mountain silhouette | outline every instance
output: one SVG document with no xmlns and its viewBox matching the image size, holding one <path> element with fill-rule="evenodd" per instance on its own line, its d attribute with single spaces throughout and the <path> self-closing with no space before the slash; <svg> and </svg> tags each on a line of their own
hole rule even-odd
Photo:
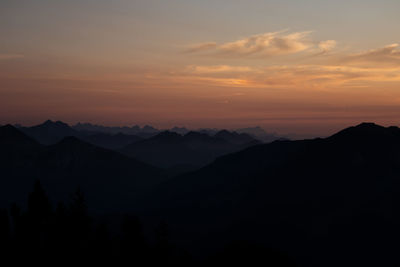
<svg viewBox="0 0 400 267">
<path fill-rule="evenodd" d="M 235 153 L 220 157 L 214 162 L 200 170 L 171 179 L 162 184 L 153 195 L 159 196 L 154 203 L 155 211 L 166 217 L 178 233 L 183 234 L 176 239 L 191 236 L 190 242 L 199 244 L 212 238 L 214 246 L 233 238 L 250 240 L 263 243 L 267 246 L 278 246 L 279 250 L 288 252 L 309 265 L 324 266 L 367 266 L 388 265 L 395 260 L 391 251 L 398 248 L 397 241 L 400 236 L 398 228 L 400 224 L 400 129 L 396 127 L 384 127 L 369 123 L 364 123 L 357 126 L 348 128 L 328 138 L 296 141 L 276 141 L 269 144 L 257 145 Z M 312 259 L 303 257 L 313 251 Z M 200 224 L 203 230 L 196 230 Z M 191 243 L 184 243 L 187 247 Z"/>
<path fill-rule="evenodd" d="M 224 138 L 217 136 L 210 136 L 206 134 L 192 131 L 184 135 L 169 131 L 165 131 L 151 138 L 131 144 L 121 149 L 121 152 L 132 157 L 136 158 L 153 165 L 165 168 L 173 168 L 179 166 L 186 166 L 186 170 L 200 167 L 209 163 L 219 156 L 236 151 L 240 150 L 246 147 L 257 144 L 257 141 L 252 138 L 226 133 L 220 133 Z M 236 142 L 231 142 L 233 140 Z"/>
<path fill-rule="evenodd" d="M 54 144 L 60 141 L 65 137 L 70 136 L 82 136 L 79 132 L 73 129 L 67 124 L 63 122 L 59 121 L 54 122 L 50 120 L 48 120 L 41 124 L 31 127 L 24 127 L 18 128 L 23 132 L 36 140 L 40 143 L 46 145 Z"/>
<path fill-rule="evenodd" d="M 265 130 L 258 126 L 255 127 L 251 127 L 236 129 L 235 132 L 242 134 L 240 133 L 244 133 L 247 134 L 253 137 L 266 143 L 268 143 L 277 140 L 286 139 L 288 139 L 277 135 L 273 133 L 269 133 L 265 131 Z"/>
<path fill-rule="evenodd" d="M 79 187 L 86 193 L 91 202 L 92 209 L 115 210 L 132 206 L 132 200 L 136 194 L 157 183 L 162 179 L 161 170 L 113 151 L 97 147 L 74 137 L 66 137 L 56 144 L 48 146 L 40 145 L 11 125 L 0 127 L 0 147 L 3 148 L 5 143 L 8 149 L 1 149 L 0 153 L 1 162 L 0 169 L 2 176 L 0 187 L 0 205 L 5 205 L 13 201 L 21 201 L 30 189 L 35 181 L 39 179 L 49 191 L 51 198 L 55 201 L 68 199 L 70 193 L 75 191 Z"/>
<path fill-rule="evenodd" d="M 146 138 L 151 137 L 159 133 L 161 131 L 151 126 L 146 125 L 142 128 L 136 125 L 131 127 L 123 126 L 125 127 L 114 127 L 108 126 L 96 125 L 89 123 L 78 123 L 71 127 L 78 131 L 86 133 L 88 135 L 90 135 L 102 133 L 116 135 L 116 134 L 133 135 L 138 136 L 142 138 Z"/>
<path fill-rule="evenodd" d="M 251 137 L 249 134 L 243 133 L 240 134 L 236 132 L 232 132 L 225 130 L 221 130 L 214 135 L 214 137 L 222 139 L 233 144 L 237 144 L 239 145 L 244 144 L 248 144 L 252 143 L 256 144 L 261 143 L 258 141 L 254 139 L 256 138 Z"/>
<path fill-rule="evenodd" d="M 221 131 L 212 136 L 198 132 L 190 132 L 184 135 L 167 131 L 129 145 L 122 150 L 130 156 L 89 144 L 77 137 L 65 137 L 55 144 L 47 146 L 40 144 L 11 125 L 0 126 L 0 208 L 8 206 L 12 202 L 23 203 L 36 180 L 40 179 L 51 201 L 66 200 L 77 187 L 81 188 L 88 200 L 88 205 L 93 212 L 134 212 L 141 215 L 150 226 L 167 220 L 175 245 L 204 255 L 219 251 L 228 243 L 236 244 L 214 257 L 222 264 L 228 255 L 237 254 L 237 260 L 245 262 L 246 258 L 239 254 L 253 255 L 254 250 L 269 248 L 294 258 L 298 266 L 392 266 L 397 260 L 400 235 L 400 129 L 396 127 L 385 127 L 370 123 L 363 123 L 356 126 L 347 128 L 329 137 L 295 141 L 281 140 L 266 144 L 249 145 L 249 136 Z M 153 162 L 160 166 L 176 166 L 175 164 L 195 164 L 201 168 L 172 177 L 156 167 L 142 162 Z M 234 243 L 244 239 L 247 243 Z"/>
<path fill-rule="evenodd" d="M 144 139 L 136 135 L 130 135 L 121 133 L 115 134 L 99 133 L 95 133 L 97 134 L 93 134 L 79 137 L 83 140 L 94 145 L 104 148 L 115 150 L 117 150 L 127 145 L 135 143 L 140 141 Z"/>
<path fill-rule="evenodd" d="M 66 123 L 59 121 L 54 122 L 49 120 L 39 125 L 31 127 L 19 127 L 19 129 L 43 145 L 52 145 L 60 142 L 63 138 L 73 136 L 92 144 L 104 148 L 116 150 L 121 148 L 129 144 L 142 140 L 141 137 L 134 135 L 123 134 L 122 131 L 117 133 L 105 133 L 100 126 L 92 127 L 98 131 L 77 130 L 71 127 Z M 83 125 L 81 128 L 86 129 Z"/>
<path fill-rule="evenodd" d="M 171 132 L 175 132 L 179 134 L 184 135 L 188 133 L 189 131 L 190 133 L 190 130 L 184 127 L 176 127 L 176 126 L 170 129 Z"/>
<path fill-rule="evenodd" d="M 14 149 L 21 148 L 27 148 L 25 149 L 33 148 L 39 146 L 39 144 L 34 140 L 15 128 L 11 125 L 7 124 L 9 125 L 1 126 L 0 127 L 0 145 L 3 150 L 7 147 Z"/>
</svg>

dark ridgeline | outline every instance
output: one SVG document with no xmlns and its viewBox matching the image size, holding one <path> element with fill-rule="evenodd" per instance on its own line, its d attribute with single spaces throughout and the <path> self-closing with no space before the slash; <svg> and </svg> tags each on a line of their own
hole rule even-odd
<svg viewBox="0 0 400 267">
<path fill-rule="evenodd" d="M 131 260 L 133 265 L 144 262 L 192 266 L 196 264 L 204 266 L 236 264 L 250 266 L 260 262 L 266 266 L 396 266 L 399 262 L 398 256 L 400 233 L 400 129 L 396 127 L 382 127 L 369 122 L 346 129 L 328 138 L 296 141 L 282 141 L 252 146 L 241 151 L 217 158 L 214 162 L 198 170 L 175 177 L 164 177 L 161 171 L 115 152 L 90 145 L 75 138 L 68 138 L 55 145 L 47 146 L 40 145 L 11 126 L 0 127 L 1 191 L 0 229 L 2 252 L 15 258 L 31 253 L 42 258 L 65 255 L 103 262 L 108 261 Z M 181 149 L 182 139 L 194 140 L 197 147 L 206 146 L 210 139 L 201 139 L 198 133 L 189 133 L 184 136 L 164 133 L 156 138 L 165 138 L 168 149 Z M 54 205 L 61 190 L 66 197 L 78 187 L 82 189 L 71 198 L 63 197 L 63 204 Z M 24 207 L 24 201 L 36 179 L 41 181 L 49 196 L 36 184 Z M 223 131 L 217 139 L 243 140 L 248 138 L 228 135 Z M 18 201 L 10 209 L 9 201 Z M 85 202 L 81 192 L 85 192 Z"/>
</svg>

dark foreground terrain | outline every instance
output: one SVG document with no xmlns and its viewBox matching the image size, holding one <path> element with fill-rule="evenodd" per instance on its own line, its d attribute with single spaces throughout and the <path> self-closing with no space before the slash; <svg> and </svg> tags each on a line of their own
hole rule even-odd
<svg viewBox="0 0 400 267">
<path fill-rule="evenodd" d="M 130 146 L 130 152 L 100 148 L 79 137 L 65 137 L 55 144 L 44 145 L 10 125 L 0 127 L 0 205 L 2 209 L 0 217 L 1 253 L 16 261 L 31 260 L 56 262 L 60 260 L 121 263 L 126 262 L 131 265 L 157 264 L 194 266 L 217 265 L 226 266 L 232 263 L 247 266 L 398 266 L 400 245 L 400 129 L 396 127 L 382 127 L 369 122 L 345 129 L 329 138 L 297 141 L 276 141 L 271 143 L 247 145 L 244 150 L 221 156 L 206 166 L 173 176 L 161 166 L 156 167 L 135 158 L 134 154 L 144 155 L 147 142 L 156 148 L 159 141 L 134 140 L 136 145 Z M 163 133 L 160 137 L 175 141 L 163 147 L 180 151 L 188 138 Z M 188 136 L 207 142 L 215 142 L 198 132 Z M 194 159 L 198 156 L 198 151 L 181 150 Z M 217 140 L 219 146 L 227 141 L 221 137 Z"/>
</svg>

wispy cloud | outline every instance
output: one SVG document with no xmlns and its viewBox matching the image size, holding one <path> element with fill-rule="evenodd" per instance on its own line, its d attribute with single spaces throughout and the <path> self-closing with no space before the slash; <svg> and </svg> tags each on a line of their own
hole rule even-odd
<svg viewBox="0 0 400 267">
<path fill-rule="evenodd" d="M 183 73 L 179 74 L 180 78 L 185 77 L 192 80 L 202 81 L 210 84 L 240 87 L 269 88 L 301 88 L 314 89 L 349 87 L 361 87 L 366 86 L 372 82 L 400 82 L 400 68 L 368 68 L 334 65 L 306 65 L 258 67 L 242 66 L 232 66 L 224 65 L 222 66 L 189 66 Z"/>
<path fill-rule="evenodd" d="M 183 52 L 189 53 L 193 53 L 215 49 L 217 46 L 218 45 L 214 42 L 206 42 L 208 43 L 204 43 L 192 45 Z"/>
<path fill-rule="evenodd" d="M 332 50 L 336 47 L 337 43 L 335 40 L 325 40 L 327 41 L 323 41 L 319 42 L 318 47 L 320 49 L 321 53 L 326 53 Z"/>
<path fill-rule="evenodd" d="M 238 73 L 253 72 L 254 70 L 253 68 L 246 66 L 236 66 L 222 65 L 204 66 L 200 66 L 192 65 L 187 67 L 187 71 L 191 73 L 200 74 L 205 74 L 226 73 Z"/>
<path fill-rule="evenodd" d="M 400 45 L 396 43 L 394 44 L 388 45 L 382 48 L 374 49 L 363 52 L 345 57 L 345 61 L 352 63 L 357 63 L 364 64 L 372 63 L 382 65 L 393 65 L 400 66 Z"/>
<path fill-rule="evenodd" d="M 23 58 L 25 56 L 21 54 L 0 54 L 0 60 L 15 59 Z"/>
<path fill-rule="evenodd" d="M 251 36 L 247 38 L 242 39 L 232 42 L 222 44 L 218 48 L 219 52 L 226 54 L 233 55 L 254 55 L 271 56 L 276 55 L 289 54 L 299 52 L 305 50 L 310 47 L 311 44 L 306 39 L 311 32 L 299 32 L 286 35 L 282 35 L 279 33 L 268 33 Z"/>
<path fill-rule="evenodd" d="M 336 46 L 336 41 L 332 40 L 324 41 L 319 43 L 313 42 L 310 38 L 311 31 L 288 33 L 284 30 L 279 32 L 273 32 L 254 35 L 237 40 L 229 42 L 218 44 L 214 42 L 208 42 L 190 46 L 186 51 L 189 53 L 208 53 L 221 56 L 238 57 L 252 56 L 255 57 L 266 57 L 293 54 L 301 52 L 309 49 L 318 48 L 324 52 L 330 51 L 332 49 Z"/>
</svg>

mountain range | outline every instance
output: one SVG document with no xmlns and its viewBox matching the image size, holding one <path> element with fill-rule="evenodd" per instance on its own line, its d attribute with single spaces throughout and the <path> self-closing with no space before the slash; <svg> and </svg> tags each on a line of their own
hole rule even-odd
<svg viewBox="0 0 400 267">
<path fill-rule="evenodd" d="M 21 202 L 27 194 L 36 180 L 40 180 L 49 190 L 51 197 L 55 202 L 68 199 L 70 194 L 79 188 L 86 192 L 90 203 L 94 210 L 114 210 L 118 207 L 128 208 L 136 193 L 162 180 L 162 171 L 159 169 L 113 151 L 97 147 L 73 137 L 66 137 L 56 144 L 47 146 L 40 144 L 11 125 L 0 126 L 0 169 L 2 176 L 0 183 L 0 202 L 1 206 L 7 205 L 14 201 Z"/>
<path fill-rule="evenodd" d="M 295 141 L 281 140 L 266 144 L 255 144 L 235 152 L 220 156 L 210 163 L 198 169 L 172 176 L 163 170 L 112 150 L 104 149 L 80 140 L 76 137 L 66 137 L 56 144 L 45 146 L 9 124 L 0 128 L 0 205 L 5 206 L 14 201 L 22 201 L 36 179 L 40 179 L 53 200 L 65 199 L 74 188 L 81 187 L 94 211 L 133 211 L 149 222 L 164 220 L 168 222 L 174 241 L 177 245 L 202 253 L 209 253 L 222 247 L 224 243 L 235 240 L 249 240 L 286 253 L 295 259 L 299 266 L 393 266 L 399 248 L 400 226 L 400 129 L 396 127 L 385 127 L 370 123 L 362 124 L 345 129 L 329 137 Z M 220 132 L 212 136 L 196 132 L 190 132 L 184 135 L 168 132 L 163 132 L 150 138 L 133 143 L 142 154 L 152 147 L 159 147 L 163 154 L 158 155 L 153 151 L 147 154 L 160 158 L 187 157 L 189 149 L 201 161 L 201 153 L 211 147 L 225 149 L 224 144 L 247 144 L 250 136 Z"/>
<path fill-rule="evenodd" d="M 202 133 L 192 132 L 182 135 L 173 132 L 165 131 L 151 138 L 140 141 L 126 146 L 120 150 L 122 153 L 149 163 L 153 165 L 165 168 L 181 168 L 189 170 L 204 166 L 222 155 L 238 151 L 247 147 L 261 143 L 247 134 L 239 134 L 226 131 L 221 131 L 212 136 Z"/>
<path fill-rule="evenodd" d="M 166 217 L 183 235 L 178 237 L 184 239 L 184 235 L 190 235 L 192 240 L 184 245 L 190 246 L 190 242 L 198 244 L 209 244 L 205 240 L 213 239 L 215 245 L 222 241 L 238 239 L 264 243 L 268 246 L 276 246 L 312 266 L 378 266 L 394 262 L 392 251 L 399 248 L 396 241 L 400 236 L 399 226 L 400 220 L 400 129 L 396 127 L 387 128 L 370 123 L 364 123 L 357 126 L 346 129 L 327 138 L 296 141 L 278 141 L 251 147 L 239 152 L 220 157 L 214 162 L 200 170 L 171 179 L 159 186 L 154 194 L 159 197 L 154 203 L 155 211 Z M 193 230 L 201 226 L 202 231 Z"/>
<path fill-rule="evenodd" d="M 72 136 L 96 146 L 120 152 L 128 156 L 158 167 L 170 169 L 171 173 L 179 173 L 185 171 L 192 170 L 210 163 L 219 156 L 240 150 L 247 147 L 261 143 L 253 137 L 245 133 L 230 132 L 226 130 L 204 133 L 189 131 L 184 128 L 173 128 L 176 130 L 186 134 L 181 134 L 171 131 L 160 131 L 150 126 L 146 126 L 142 128 L 138 126 L 130 127 L 109 127 L 87 124 L 78 124 L 72 127 L 67 124 L 60 121 L 55 122 L 48 120 L 42 124 L 31 127 L 19 127 L 20 130 L 43 145 L 52 145 L 57 143 L 66 137 Z"/>
</svg>

